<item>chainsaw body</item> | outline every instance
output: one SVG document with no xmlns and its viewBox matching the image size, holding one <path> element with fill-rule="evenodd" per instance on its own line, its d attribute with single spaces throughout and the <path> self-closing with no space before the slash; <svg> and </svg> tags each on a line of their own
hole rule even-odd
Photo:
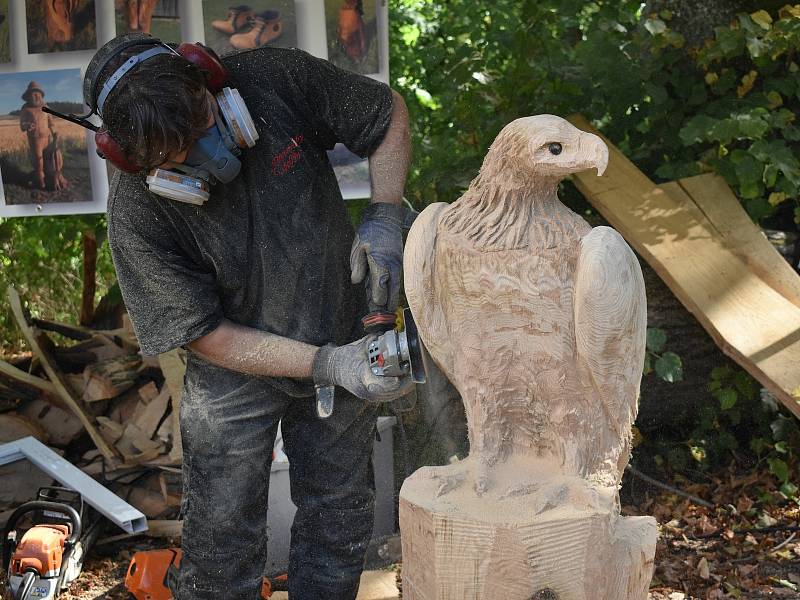
<svg viewBox="0 0 800 600">
<path fill-rule="evenodd" d="M 16 509 L 7 522 L 4 533 L 2 559 L 7 572 L 13 600 L 50 600 L 58 597 L 59 593 L 78 577 L 82 569 L 86 543 L 95 539 L 96 531 L 88 535 L 83 522 L 86 512 L 79 494 L 63 488 L 41 488 L 38 497 L 42 499 L 25 503 Z M 33 523 L 20 537 L 18 526 L 22 519 L 27 516 Z"/>
</svg>

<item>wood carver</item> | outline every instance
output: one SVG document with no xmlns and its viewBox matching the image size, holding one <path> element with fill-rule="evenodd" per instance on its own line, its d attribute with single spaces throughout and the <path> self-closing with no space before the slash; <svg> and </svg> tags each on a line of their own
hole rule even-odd
<svg viewBox="0 0 800 600">
<path fill-rule="evenodd" d="M 429 353 L 460 392 L 466 409 L 471 456 L 451 466 L 422 468 L 407 479 L 401 490 L 400 515 L 403 549 L 403 595 L 410 600 L 476 599 L 645 600 L 652 573 L 657 533 L 654 518 L 619 516 L 618 487 L 631 450 L 631 429 L 636 413 L 645 346 L 646 304 L 642 275 L 636 257 L 620 235 L 610 227 L 593 228 L 559 201 L 556 187 L 566 175 L 590 168 L 604 171 L 609 153 L 601 138 L 581 131 L 557 116 L 541 115 L 516 120 L 504 128 L 492 145 L 476 178 L 458 202 L 433 204 L 420 214 L 408 237 L 404 265 L 407 298 Z"/>
</svg>

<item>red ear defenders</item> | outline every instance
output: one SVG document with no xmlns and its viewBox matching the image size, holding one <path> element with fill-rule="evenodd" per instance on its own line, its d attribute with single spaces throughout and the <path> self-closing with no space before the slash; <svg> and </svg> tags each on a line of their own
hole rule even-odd
<svg viewBox="0 0 800 600">
<path fill-rule="evenodd" d="M 97 114 L 102 118 L 101 111 L 98 107 L 98 99 L 100 95 L 99 76 L 110 62 L 125 50 L 133 46 L 144 46 L 138 56 L 156 47 L 162 47 L 171 52 L 179 55 L 199 68 L 206 76 L 206 86 L 213 95 L 221 90 L 228 79 L 228 73 L 213 50 L 199 43 L 181 43 L 176 50 L 157 39 L 145 34 L 131 34 L 119 40 L 118 44 L 107 56 L 101 56 L 103 49 L 99 50 L 95 58 L 89 66 L 84 83 L 84 99 L 92 111 L 86 116 L 66 115 L 45 107 L 44 111 L 78 124 L 95 132 L 95 141 L 98 155 L 109 161 L 118 169 L 128 172 L 139 172 L 143 167 L 132 162 L 107 129 L 95 125 L 87 119 L 93 114 Z M 133 59 L 131 69 L 137 62 Z M 124 77 L 125 71 L 118 78 Z M 109 45 L 117 42 L 115 39 Z"/>
</svg>

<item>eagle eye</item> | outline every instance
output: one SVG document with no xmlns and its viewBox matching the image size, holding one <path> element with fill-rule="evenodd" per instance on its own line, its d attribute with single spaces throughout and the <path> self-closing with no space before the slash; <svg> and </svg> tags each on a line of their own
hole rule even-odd
<svg viewBox="0 0 800 600">
<path fill-rule="evenodd" d="M 552 155 L 559 155 L 562 151 L 562 146 L 560 143 L 556 142 L 552 142 L 548 144 L 548 149 Z"/>
</svg>

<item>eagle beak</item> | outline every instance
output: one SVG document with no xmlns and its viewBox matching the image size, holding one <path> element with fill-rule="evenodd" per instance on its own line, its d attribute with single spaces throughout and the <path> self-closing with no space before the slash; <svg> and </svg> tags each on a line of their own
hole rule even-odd
<svg viewBox="0 0 800 600">
<path fill-rule="evenodd" d="M 586 162 L 583 165 L 585 169 L 596 168 L 597 172 L 597 176 L 602 176 L 606 169 L 608 162 L 608 148 L 602 139 L 598 136 L 584 131 L 581 135 L 580 145 L 580 149 L 586 158 Z"/>
</svg>

